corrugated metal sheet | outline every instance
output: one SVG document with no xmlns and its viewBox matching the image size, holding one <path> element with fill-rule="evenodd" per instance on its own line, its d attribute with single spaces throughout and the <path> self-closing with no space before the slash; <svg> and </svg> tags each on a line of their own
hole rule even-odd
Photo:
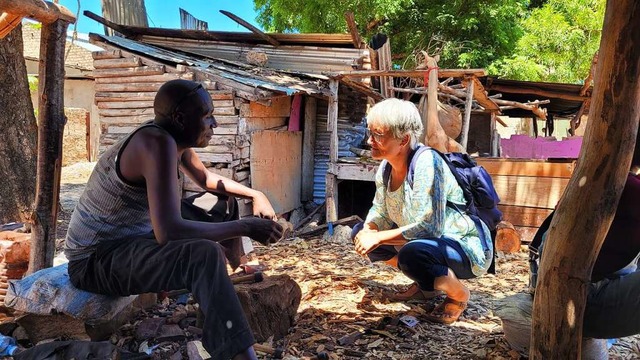
<svg viewBox="0 0 640 360">
<path fill-rule="evenodd" d="M 223 59 L 234 61 L 245 62 L 249 51 L 264 53 L 267 57 L 266 67 L 274 69 L 313 73 L 319 73 L 327 71 L 346 71 L 355 69 L 370 61 L 368 50 L 364 49 L 333 48 L 313 46 L 284 46 L 276 47 L 268 45 L 261 45 L 242 43 L 232 43 L 216 41 L 195 40 L 183 39 L 177 42 L 175 38 L 164 38 L 152 36 L 143 36 L 140 40 L 146 43 L 168 48 L 172 48 L 212 58 Z"/>
<path fill-rule="evenodd" d="M 323 107 L 319 103 L 316 124 L 316 145 L 314 155 L 314 175 L 313 198 L 315 203 L 320 204 L 325 201 L 326 185 L 326 181 L 325 177 L 328 169 L 329 157 L 329 150 L 330 134 L 327 130 L 327 124 L 326 101 Z M 355 124 L 347 119 L 338 119 L 338 134 L 339 146 L 338 157 L 351 157 L 356 155 L 349 150 L 350 146 L 357 146 L 362 142 L 365 136 L 365 128 L 363 124 Z"/>
<path fill-rule="evenodd" d="M 113 37 L 91 34 L 92 38 L 99 40 L 143 56 L 170 63 L 196 67 L 205 72 L 211 73 L 245 85 L 293 95 L 299 93 L 326 95 L 325 84 L 317 80 L 311 80 L 307 81 L 288 74 L 280 74 L 276 71 L 267 69 L 264 72 L 260 69 L 251 68 L 251 72 L 247 71 L 247 67 L 244 63 L 242 66 L 214 61 L 214 59 L 201 59 L 166 49 L 132 40 L 120 37 Z"/>
<path fill-rule="evenodd" d="M 208 30 L 208 23 L 204 21 L 198 19 L 191 14 L 185 10 L 181 8 L 179 8 L 181 24 L 181 29 L 200 30 Z"/>
<path fill-rule="evenodd" d="M 266 40 L 257 34 L 250 32 L 210 31 L 192 30 L 187 30 L 156 28 L 127 26 L 126 23 L 120 23 L 113 21 L 120 25 L 120 29 L 126 37 L 137 38 L 144 35 L 150 35 L 162 37 L 170 37 L 174 38 L 178 41 L 184 39 L 207 40 L 259 44 L 267 44 Z M 304 34 L 282 33 L 268 33 L 268 35 L 274 38 L 282 45 L 312 45 L 334 47 L 354 48 L 351 35 L 346 33 L 342 34 L 310 33 Z"/>
<path fill-rule="evenodd" d="M 126 1 L 116 0 L 102 0 L 103 15 L 105 19 L 109 20 L 118 24 L 135 26 L 144 28 L 148 27 L 147 15 L 144 0 L 130 0 Z M 105 32 L 109 35 L 114 35 L 114 30 L 105 26 Z"/>
</svg>

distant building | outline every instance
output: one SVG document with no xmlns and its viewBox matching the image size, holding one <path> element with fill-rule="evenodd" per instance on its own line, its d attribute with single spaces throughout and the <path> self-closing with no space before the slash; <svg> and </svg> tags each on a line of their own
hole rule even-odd
<svg viewBox="0 0 640 360">
<path fill-rule="evenodd" d="M 89 43 L 87 34 L 77 34 L 74 40 L 73 31 L 68 31 L 67 40 L 65 51 L 65 81 L 64 102 L 65 108 L 85 109 L 87 118 L 84 132 L 89 139 L 97 139 L 99 135 L 99 125 L 97 109 L 94 103 L 95 91 L 94 79 L 92 73 L 94 69 L 92 51 L 98 51 L 102 48 Z M 38 78 L 41 24 L 24 20 L 22 29 L 24 46 L 23 52 L 28 75 Z M 87 159 L 96 160 L 98 144 L 86 141 Z M 69 122 L 68 125 L 78 127 L 77 121 L 81 121 L 82 113 L 78 110 L 68 111 Z M 35 110 L 38 106 L 38 99 L 37 92 L 32 92 L 31 97 Z M 73 112 L 73 119 L 69 114 Z"/>
</svg>

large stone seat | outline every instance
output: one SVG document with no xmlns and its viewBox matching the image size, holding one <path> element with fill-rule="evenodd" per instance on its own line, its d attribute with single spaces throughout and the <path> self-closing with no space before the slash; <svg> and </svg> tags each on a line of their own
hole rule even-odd
<svg viewBox="0 0 640 360">
<path fill-rule="evenodd" d="M 156 299 L 155 294 L 136 295 L 124 297 L 100 295 L 77 289 L 71 284 L 67 270 L 67 264 L 61 265 L 41 270 L 22 279 L 10 281 L 5 301 L 5 306 L 26 314 L 17 318 L 17 323 L 24 327 L 31 341 L 35 343 L 41 340 L 62 337 L 73 339 L 98 341 L 108 339 L 111 334 L 130 319 L 136 312 L 155 303 Z"/>
</svg>

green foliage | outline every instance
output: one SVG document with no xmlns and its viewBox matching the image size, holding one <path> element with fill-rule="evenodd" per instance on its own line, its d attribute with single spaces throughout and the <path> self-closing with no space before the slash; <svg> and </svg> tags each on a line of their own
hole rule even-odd
<svg viewBox="0 0 640 360">
<path fill-rule="evenodd" d="M 476 1 L 454 0 L 297 0 L 253 0 L 258 14 L 258 22 L 269 31 L 343 33 L 348 31 L 344 17 L 346 11 L 352 11 L 361 34 L 368 40 L 377 32 L 390 35 L 393 55 L 404 55 L 398 64 L 405 68 L 413 68 L 417 61 L 416 54 L 425 49 L 430 55 L 441 54 L 439 65 L 444 68 L 486 68 L 492 74 L 511 79 L 573 83 L 582 81 L 588 74 L 593 56 L 599 45 L 604 15 L 605 0 L 492 0 Z"/>
<path fill-rule="evenodd" d="M 529 16 L 523 23 L 524 34 L 518 42 L 514 55 L 495 62 L 487 69 L 491 72 L 508 78 L 522 80 L 578 83 L 584 80 L 588 74 L 594 53 L 598 50 L 601 36 L 605 5 L 605 0 L 549 0 L 541 7 L 532 10 Z"/>
<path fill-rule="evenodd" d="M 32 75 L 28 75 L 28 77 L 29 91 L 33 93 L 38 91 L 38 78 Z"/>
<path fill-rule="evenodd" d="M 486 0 L 482 1 L 446 0 L 346 0 L 342 1 L 328 0 L 254 0 L 255 7 L 258 12 L 258 22 L 268 31 L 309 33 L 314 32 L 346 32 L 347 28 L 344 16 L 345 11 L 352 11 L 361 34 L 368 39 L 376 33 L 384 33 L 390 36 L 393 54 L 405 54 L 405 59 L 399 63 L 407 69 L 415 66 L 415 54 L 421 50 L 427 50 L 430 55 L 441 54 L 440 66 L 453 68 L 462 67 L 483 67 L 498 59 L 511 55 L 519 38 L 522 34 L 520 23 L 527 10 L 529 0 Z"/>
</svg>

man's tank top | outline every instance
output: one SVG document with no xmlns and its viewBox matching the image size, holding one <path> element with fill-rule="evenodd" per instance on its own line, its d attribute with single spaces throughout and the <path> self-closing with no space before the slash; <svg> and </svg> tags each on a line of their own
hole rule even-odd
<svg viewBox="0 0 640 360">
<path fill-rule="evenodd" d="M 145 123 L 130 134 L 105 151 L 97 163 L 79 200 L 71 217 L 65 242 L 65 254 L 69 261 L 83 259 L 90 256 L 99 242 L 125 239 L 144 236 L 149 237 L 153 230 L 150 219 L 146 187 L 126 182 L 119 171 L 119 156 L 133 135 L 143 128 L 152 127 L 162 128 L 153 123 Z M 182 182 L 180 178 L 177 184 L 181 187 Z"/>
</svg>

